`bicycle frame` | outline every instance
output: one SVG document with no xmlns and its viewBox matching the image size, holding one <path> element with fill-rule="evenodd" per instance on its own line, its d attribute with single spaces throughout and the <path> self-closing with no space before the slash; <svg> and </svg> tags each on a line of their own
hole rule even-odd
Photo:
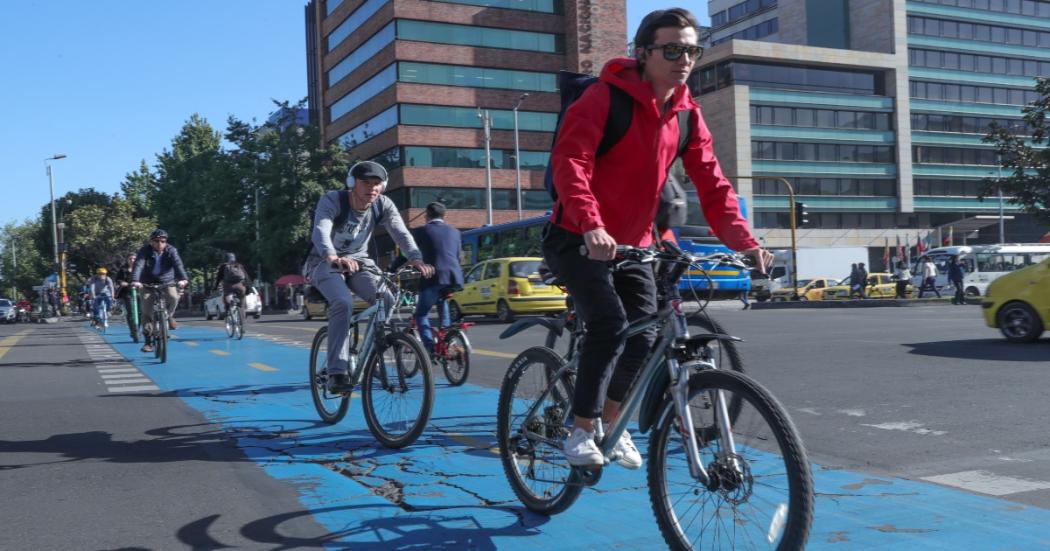
<svg viewBox="0 0 1050 551">
<path fill-rule="evenodd" d="M 363 322 L 367 323 L 361 349 L 357 351 L 360 366 L 366 366 L 376 351 L 376 339 L 382 337 L 382 328 L 389 321 L 383 299 L 384 292 L 389 288 L 393 289 L 393 302 L 390 306 L 392 310 L 397 308 L 403 292 L 399 285 L 390 285 L 388 275 L 378 272 L 379 281 L 376 287 L 376 302 L 358 314 L 351 316 L 349 320 L 350 326 L 347 345 L 351 347 L 357 343 L 357 323 Z M 356 386 L 360 381 L 363 368 L 358 368 L 351 374 L 352 384 Z M 380 375 L 383 379 L 383 384 L 387 385 L 385 370 L 380 370 Z M 399 383 L 404 386 L 403 378 Z M 399 372 L 399 378 L 403 376 Z"/>
</svg>

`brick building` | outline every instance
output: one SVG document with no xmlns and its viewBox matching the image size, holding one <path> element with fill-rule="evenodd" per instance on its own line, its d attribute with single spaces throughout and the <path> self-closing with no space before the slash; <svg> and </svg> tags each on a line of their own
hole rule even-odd
<svg viewBox="0 0 1050 551">
<path fill-rule="evenodd" d="M 559 69 L 596 73 L 607 59 L 625 53 L 626 19 L 625 0 L 314 0 L 306 6 L 306 19 L 310 118 L 320 125 L 324 142 L 344 144 L 354 158 L 379 161 L 391 171 L 388 193 L 408 220 L 421 213 L 426 204 L 440 197 L 450 207 L 446 220 L 460 228 L 474 228 L 487 222 L 485 142 L 478 107 L 491 114 L 491 178 L 493 223 L 515 220 L 519 217 L 515 163 L 514 108 L 518 103 L 522 216 L 542 215 L 551 205 L 542 183 L 559 106 L 555 77 Z"/>
</svg>

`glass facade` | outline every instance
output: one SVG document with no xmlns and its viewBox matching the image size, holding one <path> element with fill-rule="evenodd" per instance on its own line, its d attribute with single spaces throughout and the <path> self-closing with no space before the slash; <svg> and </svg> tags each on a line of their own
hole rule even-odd
<svg viewBox="0 0 1050 551">
<path fill-rule="evenodd" d="M 909 66 L 917 67 L 952 70 L 979 73 L 987 73 L 1001 75 L 1033 77 L 1045 77 L 1050 76 L 1050 61 L 1044 61 L 944 51 L 910 48 L 909 53 Z"/>
<path fill-rule="evenodd" d="M 395 25 L 391 22 L 343 59 L 328 72 L 328 88 L 332 87 L 362 64 L 370 59 L 385 47 L 395 40 Z"/>
<path fill-rule="evenodd" d="M 711 15 L 711 26 L 714 29 L 727 25 L 745 18 L 750 15 L 776 5 L 776 0 L 747 0 L 733 5 L 726 9 Z"/>
<path fill-rule="evenodd" d="M 442 2 L 509 9 L 548 13 L 563 13 L 563 9 L 561 0 L 441 0 Z"/>
<path fill-rule="evenodd" d="M 564 50 L 561 37 L 555 34 L 521 31 L 499 28 L 461 25 L 413 20 L 397 20 L 397 39 L 405 40 L 493 48 L 523 50 L 552 53 L 562 53 Z"/>
<path fill-rule="evenodd" d="M 1045 1 L 1029 0 L 910 0 L 931 4 L 938 4 L 947 6 L 990 11 L 996 12 L 1030 16 L 1037 16 L 1043 18 L 1050 18 L 1050 3 Z"/>
<path fill-rule="evenodd" d="M 712 41 L 712 45 L 716 45 L 730 40 L 737 39 L 753 40 L 771 35 L 779 31 L 778 18 L 773 18 L 762 22 L 727 36 Z"/>
<path fill-rule="evenodd" d="M 1038 93 L 1033 89 L 1024 89 L 935 82 L 930 82 L 910 80 L 910 98 L 954 102 L 996 104 L 1022 106 L 1040 99 Z"/>
<path fill-rule="evenodd" d="M 429 203 L 437 201 L 443 202 L 450 209 L 487 209 L 485 188 L 431 187 L 408 187 L 391 191 L 387 194 L 400 209 L 413 208 L 425 208 Z M 523 210 L 549 210 L 552 204 L 551 196 L 544 190 L 523 190 Z M 492 193 L 493 210 L 516 210 L 515 189 L 494 188 Z"/>
<path fill-rule="evenodd" d="M 878 112 L 778 106 L 751 105 L 751 125 L 791 126 L 813 128 L 844 129 L 861 129 L 886 131 L 891 130 L 891 114 Z"/>
<path fill-rule="evenodd" d="M 404 146 L 404 159 L 405 166 L 420 167 L 465 168 L 484 168 L 485 149 L 417 146 Z M 521 151 L 522 163 L 522 170 L 545 170 L 549 160 L 549 152 L 541 151 Z M 513 169 L 513 150 L 492 149 L 490 154 L 493 169 Z"/>
<path fill-rule="evenodd" d="M 365 122 L 355 127 L 337 138 L 336 142 L 344 147 L 349 148 L 355 147 L 374 137 L 384 131 L 397 125 L 398 122 L 396 106 L 392 106 L 384 111 Z"/>
<path fill-rule="evenodd" d="M 1030 134 L 1031 132 L 1022 119 L 1014 119 L 983 117 L 926 113 L 911 113 L 911 130 L 979 134 L 986 134 L 990 129 L 990 125 L 994 124 L 1006 128 L 1015 128 L 1019 133 Z M 1022 128 L 1017 128 L 1018 124 Z"/>
<path fill-rule="evenodd" d="M 974 165 L 997 166 L 997 152 L 991 149 L 980 149 L 953 147 L 942 147 L 917 145 L 913 148 L 913 162 L 920 163 L 960 165 Z"/>
<path fill-rule="evenodd" d="M 396 64 L 392 64 L 353 90 L 334 103 L 330 109 L 330 121 L 334 121 L 353 110 L 395 83 L 396 79 Z"/>
<path fill-rule="evenodd" d="M 520 71 L 478 67 L 410 62 L 400 62 L 398 69 L 399 81 L 404 82 L 411 82 L 431 84 L 483 88 L 490 88 L 550 92 L 557 91 L 556 74 L 525 71 Z"/>
<path fill-rule="evenodd" d="M 343 0 L 327 0 L 326 5 L 326 15 L 331 15 L 336 8 L 341 4 L 342 4 Z"/>
<path fill-rule="evenodd" d="M 368 0 L 356 9 L 348 18 L 329 34 L 326 42 L 328 51 L 332 50 L 344 40 L 350 36 L 350 34 L 364 23 L 384 5 L 389 1 L 387 0 Z"/>
<path fill-rule="evenodd" d="M 852 71 L 766 63 L 735 61 L 726 61 L 701 68 L 690 81 L 695 96 L 738 84 L 742 84 L 764 88 L 784 90 L 816 91 L 863 95 L 885 95 L 885 80 L 882 74 L 872 71 Z"/>
<path fill-rule="evenodd" d="M 476 108 L 410 104 L 401 104 L 401 124 L 428 126 L 444 126 L 466 128 L 481 128 L 482 124 Z M 532 131 L 553 132 L 557 121 L 557 113 L 518 111 L 519 131 Z M 513 130 L 513 112 L 509 110 L 489 110 L 492 120 L 492 128 L 506 130 Z"/>
<path fill-rule="evenodd" d="M 914 184 L 914 195 L 919 196 L 952 197 L 977 197 L 981 188 L 982 182 L 978 180 L 957 180 L 935 179 L 915 179 Z"/>
<path fill-rule="evenodd" d="M 855 196 L 888 197 L 896 196 L 896 181 L 888 179 L 817 178 L 813 177 L 797 177 L 787 179 L 797 195 L 814 196 Z M 754 184 L 754 195 L 787 196 L 787 191 L 782 182 L 770 179 L 755 179 Z"/>
<path fill-rule="evenodd" d="M 985 24 L 942 19 L 924 16 L 908 15 L 908 34 L 919 35 L 940 38 L 946 38 L 1041 48 L 1050 46 L 1050 31 L 1044 31 L 993 24 Z"/>
<path fill-rule="evenodd" d="M 763 141 L 752 141 L 752 159 L 759 160 L 811 161 L 865 163 L 894 163 L 894 148 L 889 146 L 818 143 L 802 143 Z"/>
<path fill-rule="evenodd" d="M 810 209 L 808 216 L 809 222 L 806 227 L 810 228 L 833 229 L 910 229 L 929 228 L 933 219 L 928 213 L 920 213 L 910 214 L 886 212 L 814 212 Z M 786 229 L 790 227 L 789 216 L 788 212 L 756 212 L 755 217 L 755 227 Z"/>
</svg>

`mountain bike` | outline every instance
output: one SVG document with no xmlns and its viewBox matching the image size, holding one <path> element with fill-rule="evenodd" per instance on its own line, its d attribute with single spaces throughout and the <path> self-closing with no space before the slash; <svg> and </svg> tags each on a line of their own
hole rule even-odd
<svg viewBox="0 0 1050 551">
<path fill-rule="evenodd" d="M 153 342 L 155 357 L 162 363 L 166 363 L 168 351 L 167 346 L 169 338 L 169 327 L 168 296 L 165 290 L 171 287 L 178 287 L 176 282 L 160 284 L 142 284 L 143 288 L 151 290 L 155 293 L 152 311 L 151 335 Z M 179 291 L 181 296 L 182 289 L 180 287 Z"/>
<path fill-rule="evenodd" d="M 394 274 L 384 273 L 378 270 L 368 270 L 379 278 L 376 303 L 350 318 L 351 327 L 347 340 L 350 357 L 359 359 L 357 368 L 347 370 L 352 386 L 361 385 L 363 411 L 368 428 L 378 441 L 388 448 L 399 448 L 409 445 L 419 437 L 428 422 L 433 402 L 434 388 L 429 357 L 419 339 L 390 326 L 387 309 L 382 298 L 387 288 L 394 294 L 394 305 L 400 304 L 402 292 L 396 278 L 411 269 L 406 267 Z M 327 390 L 327 327 L 321 327 L 316 334 L 311 347 L 309 373 L 313 402 L 321 419 L 330 424 L 340 421 L 347 412 L 352 392 L 333 394 Z"/>
<path fill-rule="evenodd" d="M 243 339 L 244 333 L 244 318 L 241 308 L 240 299 L 237 294 L 232 293 L 227 296 L 229 303 L 229 309 L 225 317 L 225 329 L 228 337 L 239 340 Z"/>
<path fill-rule="evenodd" d="M 767 389 L 741 372 L 720 368 L 715 346 L 739 342 L 739 338 L 716 332 L 691 333 L 679 301 L 675 300 L 658 313 L 630 323 L 625 333 L 631 337 L 656 326 L 660 332 L 637 378 L 624 399 L 619 420 L 607 429 L 598 425 L 597 444 L 608 462 L 629 421 L 637 415 L 640 432 L 652 431 L 649 440 L 647 478 L 651 505 L 663 538 L 673 550 L 721 546 L 796 549 L 804 547 L 811 526 L 813 510 L 813 486 L 809 463 L 802 442 L 787 413 Z M 512 362 L 500 388 L 497 434 L 503 468 L 514 493 L 529 510 L 548 515 L 562 512 L 574 503 L 584 488 L 599 483 L 602 467 L 573 467 L 566 462 L 561 446 L 571 430 L 577 350 L 571 350 L 565 359 L 544 345 L 526 349 Z M 671 245 L 668 253 L 618 247 L 616 264 L 664 262 L 672 266 L 668 280 L 676 285 L 686 269 L 704 264 L 728 265 L 747 270 L 742 257 L 721 253 L 695 258 Z"/>
<path fill-rule="evenodd" d="M 434 351 L 431 357 L 441 365 L 447 380 L 451 386 L 460 386 L 465 383 L 469 375 L 472 348 L 466 332 L 475 323 L 459 321 L 449 326 L 430 327 L 431 334 L 434 344 Z M 414 316 L 409 316 L 409 325 L 403 330 L 421 341 L 419 334 L 419 329 Z M 446 298 L 442 298 L 437 307 L 441 309 Z"/>
</svg>

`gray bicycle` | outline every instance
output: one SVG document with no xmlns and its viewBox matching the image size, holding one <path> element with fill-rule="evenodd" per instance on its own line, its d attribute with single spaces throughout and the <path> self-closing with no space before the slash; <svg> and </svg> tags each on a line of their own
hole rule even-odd
<svg viewBox="0 0 1050 551">
<path fill-rule="evenodd" d="M 401 448 L 414 442 L 424 430 L 432 409 L 434 390 L 429 357 L 418 339 L 390 325 L 383 299 L 378 299 L 374 304 L 351 318 L 351 327 L 347 342 L 351 353 L 360 359 L 358 368 L 348 373 L 353 387 L 361 385 L 363 413 L 369 430 L 378 441 L 388 448 Z M 327 390 L 327 327 L 321 327 L 315 335 L 310 352 L 309 375 L 314 406 L 322 420 L 331 424 L 340 421 L 348 411 L 351 393 L 332 394 Z M 381 297 L 388 288 L 394 295 L 394 305 L 399 304 L 402 291 L 397 282 L 401 274 L 411 269 L 407 267 L 395 274 L 373 271 L 379 278 L 377 297 Z"/>
<path fill-rule="evenodd" d="M 620 419 L 606 430 L 599 426 L 597 443 L 607 461 L 629 421 L 637 416 L 640 432 L 652 431 L 649 439 L 647 477 L 651 505 L 665 542 L 673 549 L 717 548 L 800 549 L 805 545 L 813 518 L 813 486 L 809 463 L 800 438 L 787 413 L 767 389 L 741 372 L 719 368 L 717 346 L 741 339 L 717 332 L 691 334 L 679 300 L 673 300 L 667 309 L 629 324 L 627 336 L 634 336 L 656 326 L 660 333 L 639 375 L 623 401 Z M 571 429 L 577 353 L 570 351 L 568 361 L 545 345 L 524 350 L 512 363 L 501 385 L 497 418 L 497 435 L 503 469 L 516 496 L 532 511 L 549 515 L 564 511 L 577 500 L 584 487 L 598 484 L 603 469 L 568 465 L 561 448 Z M 669 253 L 619 247 L 617 264 L 662 262 L 672 267 L 666 278 L 675 285 L 687 268 L 721 264 L 747 269 L 742 256 L 719 253 L 696 258 L 667 243 Z"/>
</svg>

